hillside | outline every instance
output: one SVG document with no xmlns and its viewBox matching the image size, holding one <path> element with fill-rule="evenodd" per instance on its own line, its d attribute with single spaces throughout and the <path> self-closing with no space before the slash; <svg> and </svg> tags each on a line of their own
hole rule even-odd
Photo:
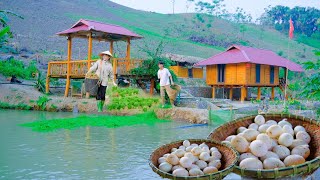
<svg viewBox="0 0 320 180">
<path fill-rule="evenodd" d="M 225 47 L 235 43 L 245 44 L 260 48 L 270 49 L 279 54 L 287 57 L 288 47 L 288 37 L 274 30 L 255 25 L 247 25 L 243 26 L 220 19 L 204 15 L 197 19 L 195 14 L 178 14 L 172 15 L 141 11 L 133 9 L 105 0 L 68 0 L 44 1 L 30 0 L 26 4 L 24 0 L 5 0 L 0 3 L 1 9 L 11 10 L 23 16 L 25 20 L 12 17 L 9 23 L 12 27 L 15 37 L 12 41 L 14 45 L 19 48 L 23 48 L 40 53 L 44 53 L 66 55 L 66 40 L 54 34 L 68 28 L 81 18 L 121 25 L 145 37 L 144 39 L 132 42 L 132 49 L 133 57 L 143 57 L 144 55 L 139 48 L 147 46 L 151 50 L 160 42 L 158 41 L 164 40 L 166 44 L 164 51 L 178 54 L 196 56 L 203 58 L 209 57 L 222 51 Z M 295 41 L 291 41 L 291 50 L 290 59 L 297 61 L 303 61 L 314 59 L 313 52 L 314 48 L 304 44 Z M 73 49 L 73 58 L 85 58 L 87 50 L 87 42 L 84 40 L 76 40 Z M 109 47 L 106 42 L 96 42 L 94 45 L 94 54 Z M 124 51 L 124 43 L 117 43 L 114 50 L 123 57 Z M 244 26 L 245 31 L 241 32 Z M 201 23 L 202 20 L 206 22 Z"/>
</svg>

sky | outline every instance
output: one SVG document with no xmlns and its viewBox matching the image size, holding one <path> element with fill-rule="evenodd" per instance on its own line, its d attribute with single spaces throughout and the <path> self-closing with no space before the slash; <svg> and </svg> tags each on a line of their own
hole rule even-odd
<svg viewBox="0 0 320 180">
<path fill-rule="evenodd" d="M 251 14 L 254 19 L 258 18 L 264 12 L 264 8 L 270 5 L 273 6 L 279 5 L 283 5 L 291 7 L 297 6 L 310 7 L 315 7 L 320 9 L 320 0 L 225 0 L 226 8 L 229 12 L 234 12 L 237 7 L 243 8 L 247 12 Z M 150 11 L 167 14 L 173 12 L 172 0 L 110 0 L 122 5 L 127 6 L 132 8 L 146 11 Z M 186 0 L 175 0 L 175 13 L 194 12 L 194 7 L 186 8 Z M 206 1 L 210 2 L 210 0 L 202 0 Z"/>
</svg>

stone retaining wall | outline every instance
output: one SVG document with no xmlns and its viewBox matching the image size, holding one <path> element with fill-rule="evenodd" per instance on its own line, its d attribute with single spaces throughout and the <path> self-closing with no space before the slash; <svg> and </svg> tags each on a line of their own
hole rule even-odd
<svg viewBox="0 0 320 180">
<path fill-rule="evenodd" d="M 186 108 L 174 107 L 176 108 L 164 109 L 156 109 L 155 112 L 158 118 L 161 119 L 168 119 L 180 121 L 185 121 L 190 123 L 199 124 L 207 124 L 209 120 L 209 115 L 208 110 L 202 109 Z"/>
<path fill-rule="evenodd" d="M 195 97 L 199 97 L 212 98 L 212 87 L 183 87 L 183 90 L 185 90 L 193 96 Z"/>
</svg>

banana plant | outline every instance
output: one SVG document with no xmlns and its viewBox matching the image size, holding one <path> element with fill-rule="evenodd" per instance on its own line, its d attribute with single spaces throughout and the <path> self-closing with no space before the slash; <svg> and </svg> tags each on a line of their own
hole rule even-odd
<svg viewBox="0 0 320 180">
<path fill-rule="evenodd" d="M 8 16 L 9 15 L 17 17 L 21 19 L 23 19 L 23 17 L 11 11 L 5 10 L 0 10 L 0 48 L 4 43 L 8 42 L 8 39 L 13 37 L 12 31 L 11 31 L 10 27 L 7 22 L 8 22 L 9 19 Z M 2 29 L 1 27 L 2 25 Z"/>
</svg>

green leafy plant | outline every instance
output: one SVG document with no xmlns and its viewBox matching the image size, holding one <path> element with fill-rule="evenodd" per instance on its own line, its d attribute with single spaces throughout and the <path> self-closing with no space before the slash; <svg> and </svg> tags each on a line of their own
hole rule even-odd
<svg viewBox="0 0 320 180">
<path fill-rule="evenodd" d="M 50 108 L 49 106 L 49 111 L 54 112 L 58 111 L 58 107 L 54 104 L 51 104 Z"/>
<path fill-rule="evenodd" d="M 23 19 L 23 17 L 11 11 L 4 10 L 0 10 L 0 50 L 2 51 L 6 49 L 11 49 L 6 46 L 5 45 L 11 37 L 12 38 L 13 38 L 13 34 L 10 27 L 7 22 L 9 21 L 8 15 L 11 15 Z"/>
<path fill-rule="evenodd" d="M 39 71 L 38 76 L 35 82 L 34 83 L 34 87 L 38 90 L 43 93 L 45 93 L 46 88 L 45 87 L 46 82 L 45 77 L 42 77 L 42 73 L 40 72 Z"/>
<path fill-rule="evenodd" d="M 250 102 L 254 104 L 258 104 L 261 103 L 261 100 L 253 99 L 255 98 L 250 98 Z"/>
<path fill-rule="evenodd" d="M 319 102 L 320 98 L 320 57 L 316 62 L 308 61 L 304 63 L 303 62 L 304 67 L 308 72 L 307 71 L 307 76 L 304 80 L 303 88 L 302 88 L 303 90 L 301 94 L 302 96 L 307 98 L 309 99 L 318 100 Z M 314 53 L 318 56 L 320 56 L 320 52 L 318 52 Z"/>
<path fill-rule="evenodd" d="M 108 110 L 112 110 L 131 109 L 141 109 L 144 111 L 148 110 L 149 109 L 153 106 L 157 104 L 158 104 L 159 100 L 158 98 L 146 98 L 135 96 L 132 96 L 128 97 L 114 97 L 108 105 L 107 108 Z"/>
<path fill-rule="evenodd" d="M 107 93 L 109 94 L 113 97 L 120 97 L 131 96 L 139 94 L 139 90 L 138 89 L 130 88 L 120 88 L 115 86 L 113 87 L 112 87 L 111 91 Z"/>
<path fill-rule="evenodd" d="M 282 112 L 283 113 L 288 114 L 289 112 L 288 104 L 286 103 L 284 108 Z"/>
<path fill-rule="evenodd" d="M 53 99 L 51 99 L 46 96 L 40 96 L 39 95 L 38 100 L 35 101 L 37 105 L 40 110 L 45 110 L 46 108 L 47 103 L 52 100 Z"/>
<path fill-rule="evenodd" d="M 146 111 L 159 102 L 159 98 L 147 98 L 136 96 L 140 93 L 138 89 L 130 88 L 125 88 L 113 87 L 109 93 L 111 96 L 111 100 L 107 107 L 108 110 L 112 110 L 131 109 L 141 109 L 144 111 Z"/>
</svg>

